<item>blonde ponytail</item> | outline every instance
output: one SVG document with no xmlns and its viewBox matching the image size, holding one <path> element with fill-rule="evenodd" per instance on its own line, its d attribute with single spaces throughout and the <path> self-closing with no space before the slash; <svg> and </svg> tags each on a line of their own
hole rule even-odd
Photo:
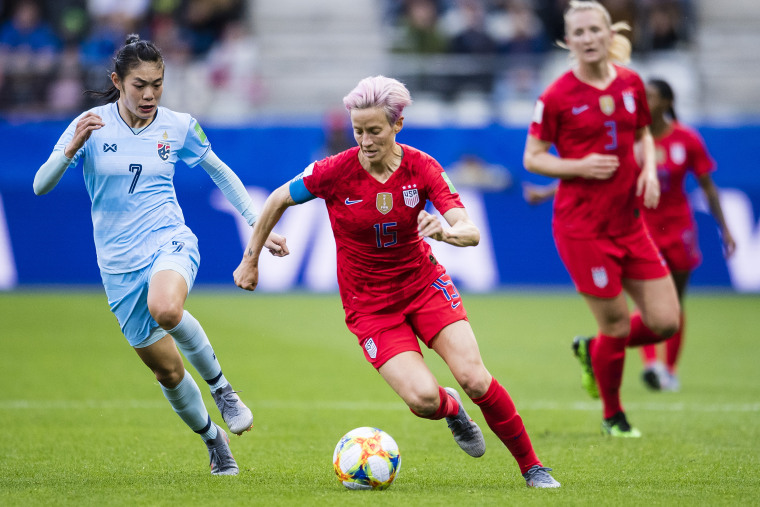
<svg viewBox="0 0 760 507">
<path fill-rule="evenodd" d="M 632 50 L 632 45 L 629 39 L 620 33 L 622 31 L 631 31 L 631 26 L 626 22 L 622 21 L 614 23 L 611 27 L 611 29 L 614 33 L 612 42 L 609 48 L 609 53 L 610 59 L 619 63 L 624 64 L 630 62 Z"/>
</svg>

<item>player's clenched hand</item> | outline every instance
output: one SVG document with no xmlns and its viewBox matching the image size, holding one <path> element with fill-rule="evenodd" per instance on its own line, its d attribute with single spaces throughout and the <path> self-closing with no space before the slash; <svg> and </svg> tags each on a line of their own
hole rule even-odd
<svg viewBox="0 0 760 507">
<path fill-rule="evenodd" d="M 289 250 L 286 244 L 286 238 L 278 234 L 271 232 L 268 237 L 265 243 L 265 247 L 268 249 L 273 256 L 283 257 L 289 254 Z"/>
<path fill-rule="evenodd" d="M 611 178 L 614 174 L 619 166 L 619 158 L 615 155 L 606 155 L 595 153 L 591 153 L 581 160 L 582 165 L 581 174 L 582 178 L 605 180 Z"/>
<path fill-rule="evenodd" d="M 73 137 L 64 150 L 64 155 L 71 159 L 90 137 L 93 131 L 101 128 L 105 125 L 101 117 L 89 111 L 78 120 Z"/>
<path fill-rule="evenodd" d="M 437 217 L 426 212 L 425 210 L 421 210 L 418 216 L 418 235 L 424 237 L 430 237 L 438 241 L 442 241 L 443 239 L 444 233 L 442 225 Z"/>
<path fill-rule="evenodd" d="M 234 282 L 239 287 L 246 290 L 254 291 L 258 283 L 258 265 L 252 262 L 248 258 L 244 258 L 233 273 Z"/>
</svg>

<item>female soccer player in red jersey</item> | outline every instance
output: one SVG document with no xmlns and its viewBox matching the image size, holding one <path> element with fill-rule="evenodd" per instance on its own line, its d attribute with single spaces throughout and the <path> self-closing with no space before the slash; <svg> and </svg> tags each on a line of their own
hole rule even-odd
<svg viewBox="0 0 760 507">
<path fill-rule="evenodd" d="M 552 488 L 560 486 L 538 460 L 522 421 L 508 393 L 486 369 L 458 291 L 424 237 L 462 247 L 478 245 L 480 232 L 467 213 L 456 191 L 437 160 L 408 145 L 398 144 L 395 139 L 403 124 L 402 109 L 412 102 L 406 86 L 392 78 L 377 76 L 364 79 L 344 98 L 358 146 L 310 164 L 303 173 L 274 191 L 266 201 L 243 258 L 234 275 L 237 286 L 253 291 L 258 283 L 258 259 L 265 239 L 288 207 L 319 197 L 325 200 L 336 243 L 338 284 L 349 330 L 356 335 L 366 358 L 418 417 L 446 420 L 458 445 L 471 456 L 480 457 L 485 451 L 485 442 L 479 426 L 468 417 L 457 390 L 440 386 L 423 359 L 418 339 L 441 356 L 464 391 L 481 410 L 488 425 L 512 453 L 529 487 Z M 449 227 L 444 227 L 437 217 L 424 211 L 428 199 L 443 216 Z"/>
<path fill-rule="evenodd" d="M 628 27 L 625 23 L 612 25 L 607 9 L 597 2 L 572 0 L 565 14 L 565 42 L 575 66 L 549 86 L 537 102 L 524 153 L 524 165 L 530 172 L 561 179 L 554 202 L 553 233 L 558 251 L 579 292 L 583 295 L 598 325 L 598 333 L 594 339 L 576 338 L 572 346 L 582 365 L 584 386 L 594 398 L 601 395 L 603 406 L 602 432 L 613 436 L 638 437 L 641 433 L 628 423 L 620 398 L 620 391 L 626 347 L 664 339 L 677 331 L 679 323 L 679 304 L 675 288 L 666 265 L 647 232 L 641 214 L 641 207 L 657 207 L 660 193 L 656 170 L 654 143 L 648 127 L 650 120 L 643 83 L 635 72 L 615 62 L 626 63 L 630 56 L 630 42 L 617 31 Z M 633 300 L 642 312 L 631 317 L 623 289 Z M 634 156 L 634 143 L 641 142 L 643 163 L 640 168 Z M 548 152 L 553 144 L 559 156 Z"/>
<path fill-rule="evenodd" d="M 684 188 L 684 181 L 689 170 L 693 173 L 704 192 L 711 212 L 719 226 L 726 257 L 732 255 L 736 246 L 723 214 L 716 187 L 711 177 L 715 165 L 698 133 L 678 122 L 674 107 L 674 94 L 670 85 L 662 79 L 651 79 L 647 81 L 646 92 L 652 119 L 651 129 L 655 142 L 657 165 L 661 191 L 660 203 L 655 210 L 645 209 L 644 218 L 653 239 L 669 266 L 677 291 L 679 300 L 683 300 L 691 273 L 701 263 L 701 254 L 698 244 L 696 227 Z M 682 346 L 684 327 L 682 313 L 680 330 L 664 343 L 664 364 L 658 360 L 655 345 L 647 345 L 641 348 L 645 366 L 642 376 L 645 383 L 654 390 L 679 390 L 679 383 L 676 373 L 676 365 Z"/>
</svg>

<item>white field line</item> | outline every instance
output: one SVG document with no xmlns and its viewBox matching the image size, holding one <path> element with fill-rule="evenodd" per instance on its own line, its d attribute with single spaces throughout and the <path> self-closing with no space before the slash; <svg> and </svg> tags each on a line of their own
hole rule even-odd
<svg viewBox="0 0 760 507">
<path fill-rule="evenodd" d="M 0 412 L 23 410 L 74 410 L 91 409 L 112 410 L 135 409 L 166 409 L 168 404 L 163 398 L 154 400 L 0 400 Z M 250 407 L 254 409 L 312 410 L 316 409 L 349 411 L 356 410 L 408 410 L 401 401 L 395 402 L 343 401 L 310 401 L 246 400 Z M 672 402 L 626 402 L 626 409 L 630 409 L 658 412 L 682 412 L 705 413 L 719 412 L 726 413 L 753 413 L 760 412 L 760 403 L 687 403 L 674 401 Z M 598 411 L 602 408 L 599 402 L 572 402 L 538 401 L 521 402 L 517 401 L 518 411 L 538 410 L 551 411 Z"/>
</svg>

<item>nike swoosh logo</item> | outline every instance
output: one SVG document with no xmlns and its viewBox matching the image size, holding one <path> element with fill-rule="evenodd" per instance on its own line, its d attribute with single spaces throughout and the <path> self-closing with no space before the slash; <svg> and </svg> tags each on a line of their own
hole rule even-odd
<svg viewBox="0 0 760 507">
<path fill-rule="evenodd" d="M 362 202 L 362 200 L 351 200 L 348 198 L 346 198 L 345 203 L 347 205 L 351 205 Z"/>
<path fill-rule="evenodd" d="M 572 113 L 573 115 L 577 115 L 587 110 L 590 107 L 587 105 L 582 105 L 584 106 L 577 107 L 573 107 L 572 109 Z"/>
</svg>

